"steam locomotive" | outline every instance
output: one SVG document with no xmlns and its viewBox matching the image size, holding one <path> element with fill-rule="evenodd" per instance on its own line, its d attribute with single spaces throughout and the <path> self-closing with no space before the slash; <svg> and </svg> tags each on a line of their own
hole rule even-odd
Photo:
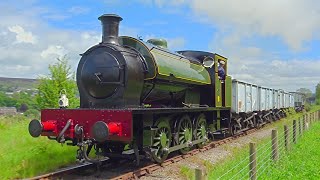
<svg viewBox="0 0 320 180">
<path fill-rule="evenodd" d="M 270 99 L 279 99 L 279 101 L 270 100 L 270 105 L 262 107 L 262 88 L 258 86 L 254 89 L 252 84 L 244 83 L 244 90 L 242 90 L 241 82 L 234 80 L 228 75 L 228 59 L 218 54 L 200 51 L 183 51 L 173 52 L 168 50 L 166 41 L 161 39 L 151 39 L 146 42 L 132 37 L 124 36 L 118 36 L 119 24 L 122 18 L 114 14 L 105 14 L 98 18 L 102 24 L 102 42 L 92 47 L 82 54 L 77 70 L 77 83 L 80 95 L 80 109 L 66 109 L 66 96 L 60 100 L 61 109 L 42 109 L 41 114 L 41 120 L 32 120 L 29 125 L 29 133 L 34 137 L 45 136 L 60 143 L 68 142 L 67 144 L 79 147 L 76 157 L 80 160 L 94 161 L 87 156 L 94 146 L 97 154 L 110 157 L 117 156 L 122 156 L 124 149 L 132 149 L 138 163 L 140 156 L 144 155 L 159 163 L 163 162 L 171 152 L 178 151 L 183 154 L 195 147 L 201 148 L 216 136 L 235 134 L 250 128 L 260 126 L 265 123 L 285 116 L 285 109 L 291 107 L 292 103 L 280 105 L 280 90 L 268 89 Z M 221 79 L 218 73 L 218 66 L 221 61 L 225 63 L 224 70 L 227 75 Z M 261 99 L 259 103 L 253 103 L 253 98 Z M 274 102 L 279 104 L 274 106 Z"/>
</svg>

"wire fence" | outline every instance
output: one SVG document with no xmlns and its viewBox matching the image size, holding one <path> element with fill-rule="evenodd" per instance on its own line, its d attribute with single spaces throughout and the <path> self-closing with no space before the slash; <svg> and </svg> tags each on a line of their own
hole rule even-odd
<svg viewBox="0 0 320 180">
<path fill-rule="evenodd" d="M 270 139 L 262 143 L 264 144 L 259 144 L 257 149 L 255 143 L 250 143 L 250 151 L 249 156 L 243 157 L 244 156 L 239 157 L 242 159 L 235 159 L 238 163 L 231 168 L 230 168 L 223 174 L 216 178 L 220 180 L 225 179 L 240 179 L 238 180 L 246 179 L 255 180 L 260 178 L 270 173 L 271 168 L 276 162 L 281 161 L 281 157 L 286 157 L 288 152 L 294 144 L 296 144 L 303 135 L 304 132 L 315 122 L 320 120 L 320 111 L 314 111 L 316 112 L 307 113 L 297 119 L 292 121 L 292 124 L 284 125 L 284 128 L 272 130 L 272 135 Z M 206 179 L 205 175 L 202 179 Z"/>
</svg>

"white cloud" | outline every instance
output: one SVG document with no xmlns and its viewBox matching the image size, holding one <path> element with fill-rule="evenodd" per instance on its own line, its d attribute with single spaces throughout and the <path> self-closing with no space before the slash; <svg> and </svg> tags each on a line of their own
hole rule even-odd
<svg viewBox="0 0 320 180">
<path fill-rule="evenodd" d="M 35 37 L 32 33 L 33 32 L 28 32 L 24 30 L 24 28 L 18 25 L 16 25 L 8 27 L 8 30 L 11 32 L 16 33 L 16 42 L 19 43 L 28 43 L 35 44 L 37 41 L 36 35 Z"/>
<path fill-rule="evenodd" d="M 169 2 L 165 0 L 154 0 L 155 4 L 159 6 L 169 5 L 167 4 L 177 6 L 182 4 L 186 2 L 186 0 L 170 0 Z"/>
<path fill-rule="evenodd" d="M 181 5 L 189 1 L 185 0 L 137 0 L 140 2 L 144 4 L 150 4 L 148 5 L 154 4 L 160 7 L 164 7 L 166 5 L 171 5 L 176 6 Z"/>
<path fill-rule="evenodd" d="M 61 57 L 65 55 L 66 53 L 67 55 L 67 51 L 63 46 L 57 45 L 50 45 L 49 47 L 41 52 L 41 57 L 46 58 L 51 57 L 49 56 L 54 56 L 58 55 L 56 56 Z"/>
<path fill-rule="evenodd" d="M 0 11 L 0 17 L 2 17 L 2 21 L 0 21 L 0 62 L 3 68 L 1 69 L 0 76 L 13 77 L 23 77 L 36 78 L 40 74 L 48 74 L 48 65 L 56 62 L 56 58 L 66 55 L 73 70 L 76 70 L 79 61 L 81 57 L 78 55 L 85 52 L 90 47 L 100 42 L 101 40 L 101 32 L 100 28 L 96 31 L 88 30 L 77 30 L 63 29 L 52 27 L 46 22 L 48 17 L 43 16 L 45 15 L 56 14 L 56 10 L 52 12 L 39 7 L 26 8 L 18 10 L 9 4 L 7 4 L 5 10 L 6 11 Z M 135 38 L 139 31 L 140 30 L 122 26 L 121 26 L 120 30 L 122 34 L 131 35 Z M 100 21 L 93 19 L 93 22 L 90 21 L 90 27 L 95 26 L 100 27 Z M 61 16 L 65 16 L 65 14 L 61 14 Z"/>
<path fill-rule="evenodd" d="M 293 51 L 300 51 L 306 48 L 302 45 L 306 42 L 316 38 L 319 39 L 320 35 L 317 33 L 320 29 L 320 23 L 319 19 L 320 13 L 320 1 L 312 0 L 270 0 L 266 1 L 250 0 L 173 0 L 139 0 L 146 4 L 154 4 L 160 7 L 167 6 L 172 6 L 172 9 L 176 9 L 176 6 L 183 5 L 189 6 L 194 14 L 190 16 L 197 21 L 215 25 L 220 32 L 231 31 L 230 34 L 241 35 L 236 37 L 234 36 L 224 40 L 229 41 L 239 41 L 244 37 L 257 35 L 264 36 L 273 36 L 280 37 Z"/>
<path fill-rule="evenodd" d="M 21 72 L 31 70 L 32 67 L 30 66 L 14 65 L 12 66 L 6 66 L 5 69 L 11 71 L 17 72 Z"/>
<path fill-rule="evenodd" d="M 90 10 L 89 8 L 80 6 L 74 6 L 70 8 L 69 7 L 68 12 L 73 14 L 76 15 L 85 14 L 89 12 Z"/>
<path fill-rule="evenodd" d="M 308 0 L 303 1 L 299 0 L 271 0 L 267 1 L 247 0 L 237 1 L 239 0 L 226 0 L 222 1 L 218 0 L 193 0 L 190 6 L 197 15 L 202 16 L 209 19 L 209 22 L 219 26 L 221 29 L 224 28 L 230 29 L 234 32 L 245 32 L 251 35 L 258 34 L 264 36 L 279 36 L 288 46 L 294 50 L 302 50 L 304 42 L 311 40 L 314 38 L 320 38 L 316 34 L 320 29 L 320 22 L 318 18 L 320 14 L 320 1 Z"/>
<path fill-rule="evenodd" d="M 178 38 L 171 38 L 167 39 L 168 44 L 168 48 L 174 50 L 178 50 L 184 48 L 186 41 L 185 39 L 181 37 L 176 37 Z"/>
<path fill-rule="evenodd" d="M 283 89 L 289 91 L 294 91 L 301 87 L 305 87 L 311 89 L 309 90 L 315 91 L 315 86 L 320 80 L 320 73 L 319 69 L 320 65 L 320 59 L 308 60 L 309 59 L 286 60 L 276 59 L 268 61 L 261 59 L 256 58 L 255 60 L 240 59 L 236 57 L 229 57 L 229 73 L 233 78 L 269 87 Z"/>
<path fill-rule="evenodd" d="M 229 73 L 235 78 L 267 86 L 289 90 L 295 90 L 301 87 L 306 87 L 314 91 L 314 85 L 320 81 L 320 59 L 300 59 L 284 60 L 273 52 L 268 52 L 252 44 L 246 47 L 241 44 L 242 40 L 257 35 L 268 37 L 269 36 L 278 36 L 294 50 L 304 49 L 303 43 L 319 37 L 317 33 L 320 21 L 316 21 L 320 11 L 319 2 L 310 0 L 301 1 L 295 0 L 290 1 L 273 0 L 264 2 L 251 0 L 237 1 L 233 0 L 217 1 L 202 0 L 198 1 L 192 0 L 183 0 L 171 1 L 148 1 L 160 6 L 172 5 L 172 9 L 176 9 L 181 5 L 189 5 L 194 13 L 187 12 L 198 21 L 214 24 L 219 32 L 209 37 L 213 39 L 208 48 L 229 58 Z M 95 31 L 68 30 L 50 27 L 40 14 L 50 15 L 45 8 L 34 8 L 23 11 L 12 8 L 1 8 L 5 10 L 0 12 L 1 19 L 0 24 L 0 62 L 3 67 L 0 72 L 0 76 L 19 77 L 36 77 L 40 74 L 48 74 L 48 64 L 54 62 L 56 57 L 62 56 L 67 53 L 71 66 L 75 69 L 82 53 L 91 46 L 101 41 L 101 30 Z M 186 43 L 185 37 L 163 37 L 168 41 L 169 49 L 183 49 Z M 138 26 L 133 28 L 120 25 L 120 34 L 137 37 L 141 31 Z M 95 25 L 100 26 L 98 20 Z M 158 36 L 150 36 L 146 39 Z"/>
<path fill-rule="evenodd" d="M 2 20 L 0 23 L 0 61 L 2 68 L 0 74 L 0 76 L 13 77 L 25 77 L 34 78 L 38 77 L 38 74 L 48 74 L 48 65 L 56 62 L 56 58 L 63 56 L 66 54 L 74 71 L 80 58 L 79 54 L 85 51 L 91 46 L 98 43 L 101 38 L 100 32 L 90 31 L 85 31 L 62 29 L 56 28 L 49 26 L 43 14 L 51 14 L 42 8 L 33 7 L 21 9 L 15 8 L 9 4 L 6 4 L 5 11 L 0 11 L 0 16 Z M 99 20 L 95 23 L 99 26 Z"/>
</svg>

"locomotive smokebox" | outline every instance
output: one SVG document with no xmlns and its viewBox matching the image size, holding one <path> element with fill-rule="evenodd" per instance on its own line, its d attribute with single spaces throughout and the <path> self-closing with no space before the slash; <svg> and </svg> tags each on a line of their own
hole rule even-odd
<svg viewBox="0 0 320 180">
<path fill-rule="evenodd" d="M 119 24 L 122 19 L 121 17 L 115 14 L 105 14 L 97 18 L 101 21 L 102 25 L 102 43 L 108 43 L 115 44 L 119 44 L 118 40 L 119 28 Z"/>
</svg>

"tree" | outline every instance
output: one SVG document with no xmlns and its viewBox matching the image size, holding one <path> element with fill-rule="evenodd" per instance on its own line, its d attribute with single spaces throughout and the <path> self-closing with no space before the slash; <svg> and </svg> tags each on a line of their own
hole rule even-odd
<svg viewBox="0 0 320 180">
<path fill-rule="evenodd" d="M 36 96 L 36 100 L 38 105 L 40 109 L 47 108 L 55 108 L 59 107 L 58 102 L 60 97 L 60 93 L 65 91 L 67 96 L 69 100 L 69 107 L 74 108 L 79 106 L 79 100 L 76 96 L 76 92 L 78 91 L 75 80 L 75 76 L 73 72 L 71 72 L 71 67 L 68 63 L 68 60 L 65 55 L 63 58 L 57 58 L 57 63 L 49 65 L 49 75 L 44 77 L 39 78 L 38 90 L 38 94 Z"/>
<path fill-rule="evenodd" d="M 0 108 L 1 106 L 6 107 L 15 107 L 17 103 L 17 100 L 13 98 L 6 95 L 5 93 L 1 92 L 0 93 Z"/>
<path fill-rule="evenodd" d="M 19 112 L 25 112 L 29 109 L 27 104 L 23 103 L 22 103 L 19 108 L 19 110 L 18 108 Z"/>
<path fill-rule="evenodd" d="M 37 105 L 34 97 L 30 94 L 24 91 L 20 91 L 22 92 L 17 92 L 13 94 L 11 98 L 16 101 L 15 107 L 21 112 L 23 112 L 27 110 L 28 109 L 37 109 Z"/>
<path fill-rule="evenodd" d="M 316 87 L 316 92 L 315 96 L 316 100 L 315 100 L 317 105 L 320 105 L 320 83 L 318 83 Z"/>
<path fill-rule="evenodd" d="M 298 92 L 305 94 L 306 98 L 310 98 L 312 95 L 312 91 L 309 89 L 305 88 L 301 88 L 295 91 Z"/>
</svg>

